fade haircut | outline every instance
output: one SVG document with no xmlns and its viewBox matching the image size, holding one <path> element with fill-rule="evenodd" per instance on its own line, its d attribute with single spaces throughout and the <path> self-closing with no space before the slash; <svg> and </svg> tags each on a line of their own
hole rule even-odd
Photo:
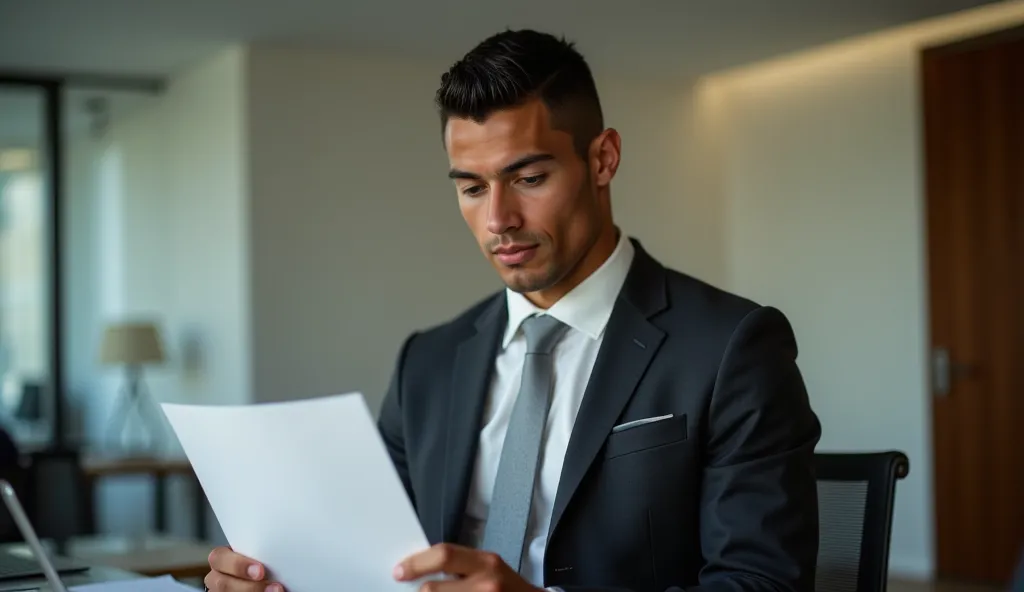
<svg viewBox="0 0 1024 592">
<path fill-rule="evenodd" d="M 529 100 L 539 98 L 546 106 L 550 114 L 552 127 L 572 134 L 575 151 L 586 161 L 590 142 L 604 130 L 602 111 L 596 86 L 590 68 L 573 43 L 546 33 L 529 30 L 507 30 L 485 39 L 442 75 L 436 98 L 443 132 L 450 118 L 470 119 L 480 124 L 496 111 L 517 106 Z"/>
</svg>

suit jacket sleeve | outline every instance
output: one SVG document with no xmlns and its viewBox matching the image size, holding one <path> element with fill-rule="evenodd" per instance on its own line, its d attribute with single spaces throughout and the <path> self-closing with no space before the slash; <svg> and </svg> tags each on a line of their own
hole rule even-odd
<svg viewBox="0 0 1024 592">
<path fill-rule="evenodd" d="M 672 587 L 667 592 L 787 592 L 813 591 L 818 547 L 817 488 L 813 465 L 813 452 L 820 437 L 820 423 L 810 407 L 807 391 L 796 363 L 797 349 L 791 326 L 781 312 L 765 306 L 748 314 L 732 335 L 718 373 L 710 406 L 700 517 L 700 537 L 705 563 L 698 587 Z M 566 592 L 598 592 L 589 588 L 565 587 Z"/>
<path fill-rule="evenodd" d="M 402 408 L 403 388 L 403 371 L 405 360 L 412 342 L 416 335 L 414 334 L 407 338 L 401 346 L 387 392 L 384 399 L 378 420 L 378 428 L 392 462 L 414 507 L 416 502 L 411 483 L 405 445 L 405 427 Z"/>
<path fill-rule="evenodd" d="M 701 541 L 706 564 L 701 574 L 701 590 L 813 591 L 818 547 L 818 521 L 817 490 L 813 454 L 821 433 L 820 424 L 809 403 L 808 395 L 796 362 L 797 346 L 790 324 L 780 312 L 767 306 L 751 312 L 740 324 L 726 350 L 712 398 L 701 513 Z"/>
</svg>

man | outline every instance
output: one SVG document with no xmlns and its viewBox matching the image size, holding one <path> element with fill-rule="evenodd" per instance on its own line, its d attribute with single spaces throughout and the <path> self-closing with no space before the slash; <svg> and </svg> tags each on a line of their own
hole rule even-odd
<svg viewBox="0 0 1024 592">
<path fill-rule="evenodd" d="M 379 421 L 380 432 L 433 547 L 398 563 L 394 578 L 412 581 L 434 573 L 451 576 L 422 586 L 432 591 L 623 590 L 813 590 L 817 545 L 817 500 L 812 458 L 821 431 L 795 362 L 797 351 L 790 325 L 781 313 L 718 290 L 658 264 L 637 241 L 625 237 L 613 222 L 610 185 L 620 162 L 620 136 L 606 127 L 590 69 L 571 44 L 537 31 L 507 31 L 484 41 L 444 74 L 437 96 L 445 145 L 462 215 L 507 287 L 446 324 L 410 336 L 403 345 Z M 211 554 L 210 590 L 267 590 L 262 565 L 222 547 Z"/>
</svg>

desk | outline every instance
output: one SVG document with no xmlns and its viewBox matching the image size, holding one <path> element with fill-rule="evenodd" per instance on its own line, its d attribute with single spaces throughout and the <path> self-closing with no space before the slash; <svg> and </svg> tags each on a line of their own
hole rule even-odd
<svg viewBox="0 0 1024 592">
<path fill-rule="evenodd" d="M 170 537 L 149 535 L 144 537 L 119 537 L 115 536 L 77 537 L 65 542 L 60 553 L 56 553 L 51 541 L 43 541 L 48 553 L 72 559 L 77 563 L 90 565 L 101 574 L 129 574 L 138 577 L 154 578 L 160 576 L 169 576 L 177 580 L 186 580 L 192 578 L 203 579 L 210 571 L 209 557 L 213 546 L 209 544 Z M 32 551 L 26 543 L 9 543 L 0 546 L 0 550 L 31 559 Z"/>
<path fill-rule="evenodd" d="M 148 577 L 170 575 L 176 579 L 203 578 L 209 571 L 209 555 L 213 547 L 211 544 L 166 536 L 149 535 L 141 537 L 107 536 L 76 537 L 66 543 L 63 555 L 85 564 L 118 569 Z"/>
<path fill-rule="evenodd" d="M 99 566 L 95 566 L 84 572 L 61 577 L 67 587 L 110 581 L 136 579 L 140 575 L 118 569 Z M 30 578 L 0 582 L 0 592 L 9 592 L 22 591 L 36 587 L 42 592 L 50 592 L 50 587 L 44 578 Z"/>
<path fill-rule="evenodd" d="M 185 476 L 192 485 L 195 505 L 194 524 L 194 537 L 200 540 L 206 538 L 206 504 L 204 492 L 189 462 L 184 459 L 87 455 L 82 458 L 82 471 L 86 484 L 86 495 L 91 496 L 87 503 L 93 511 L 89 513 L 90 517 L 96 512 L 95 493 L 98 482 L 102 479 L 121 476 L 136 475 L 150 475 L 155 477 L 153 510 L 155 530 L 161 534 L 167 533 L 167 487 L 169 479 L 175 476 Z M 86 532 L 96 532 L 94 521 L 86 527 Z"/>
<path fill-rule="evenodd" d="M 147 537 L 142 541 L 113 537 L 80 537 L 70 541 L 63 555 L 90 566 L 87 572 L 61 576 L 68 587 L 91 583 L 156 576 L 168 574 L 179 580 L 204 577 L 209 570 L 207 560 L 210 546 L 162 537 Z M 0 592 L 14 592 L 37 586 L 43 591 L 49 590 L 44 578 L 34 578 L 0 583 Z M 0 544 L 0 551 L 31 558 L 32 554 L 27 545 L 22 543 Z"/>
</svg>

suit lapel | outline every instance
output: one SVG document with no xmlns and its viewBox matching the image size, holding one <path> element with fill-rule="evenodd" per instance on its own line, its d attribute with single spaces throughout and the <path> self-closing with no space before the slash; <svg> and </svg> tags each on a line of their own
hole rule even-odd
<svg viewBox="0 0 1024 592">
<path fill-rule="evenodd" d="M 507 310 L 503 295 L 494 299 L 481 315 L 476 324 L 476 332 L 461 343 L 457 348 L 453 370 L 449 402 L 446 444 L 443 480 L 441 540 L 448 542 L 456 542 L 460 531 L 468 494 L 468 490 L 478 446 L 482 417 L 490 386 L 498 344 L 506 322 Z"/>
<path fill-rule="evenodd" d="M 596 362 L 582 401 L 564 459 L 563 468 L 554 503 L 548 537 L 554 533 L 568 505 L 656 353 L 664 338 L 664 332 L 650 322 L 649 318 L 667 306 L 664 281 L 664 269 L 634 242 L 635 252 L 634 261 L 609 321 Z"/>
</svg>

